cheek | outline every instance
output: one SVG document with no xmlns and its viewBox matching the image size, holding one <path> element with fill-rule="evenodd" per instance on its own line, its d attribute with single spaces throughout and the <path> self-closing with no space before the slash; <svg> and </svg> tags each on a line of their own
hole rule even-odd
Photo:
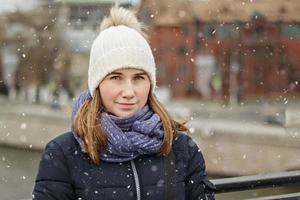
<svg viewBox="0 0 300 200">
<path fill-rule="evenodd" d="M 101 98 L 104 106 L 105 106 L 111 103 L 113 98 L 116 96 L 116 92 L 113 88 L 112 90 L 112 87 L 108 87 L 107 85 L 102 85 L 104 86 L 100 86 L 99 89 Z"/>
<path fill-rule="evenodd" d="M 150 89 L 150 85 L 142 85 L 144 86 L 140 88 L 139 91 L 139 96 L 145 100 L 143 101 L 147 101 L 149 95 Z"/>
</svg>

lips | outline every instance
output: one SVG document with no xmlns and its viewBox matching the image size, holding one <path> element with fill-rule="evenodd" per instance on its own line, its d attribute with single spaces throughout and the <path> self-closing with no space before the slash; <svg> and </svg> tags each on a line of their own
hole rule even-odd
<svg viewBox="0 0 300 200">
<path fill-rule="evenodd" d="M 131 108 L 135 107 L 136 103 L 118 103 L 119 106 L 124 109 L 133 109 Z"/>
<path fill-rule="evenodd" d="M 137 103 L 119 103 L 117 104 L 124 105 L 135 105 Z"/>
</svg>

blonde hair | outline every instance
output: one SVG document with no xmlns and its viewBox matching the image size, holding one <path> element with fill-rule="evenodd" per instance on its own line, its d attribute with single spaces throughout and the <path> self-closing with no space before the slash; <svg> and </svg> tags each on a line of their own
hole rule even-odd
<svg viewBox="0 0 300 200">
<path fill-rule="evenodd" d="M 105 133 L 102 129 L 101 124 L 99 118 L 104 107 L 103 106 L 100 95 L 99 88 L 97 88 L 92 99 L 86 101 L 80 108 L 78 112 L 75 117 L 73 125 L 75 131 L 82 140 L 83 140 L 85 149 L 92 161 L 96 164 L 100 164 L 100 154 L 106 149 L 107 145 L 107 137 Z M 164 137 L 160 151 L 159 155 L 167 155 L 171 150 L 176 130 L 177 131 L 186 131 L 188 130 L 183 123 L 180 123 L 172 119 L 169 114 L 163 106 L 151 92 L 148 98 L 148 104 L 152 110 L 160 116 L 163 126 L 164 133 Z"/>
</svg>

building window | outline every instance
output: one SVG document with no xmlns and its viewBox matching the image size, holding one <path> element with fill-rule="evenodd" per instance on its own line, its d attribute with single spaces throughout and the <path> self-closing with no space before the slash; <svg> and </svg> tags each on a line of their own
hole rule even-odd
<svg viewBox="0 0 300 200">
<path fill-rule="evenodd" d="M 221 25 L 217 26 L 216 32 L 216 36 L 219 38 L 238 38 L 239 34 L 239 25 L 233 24 L 219 24 Z"/>
<path fill-rule="evenodd" d="M 186 55 L 188 52 L 188 47 L 182 45 L 178 47 L 178 54 L 181 55 Z"/>
<path fill-rule="evenodd" d="M 227 38 L 238 38 L 239 36 L 239 25 L 237 24 L 206 24 L 204 27 L 204 36 L 208 38 L 214 38 L 214 37 L 222 39 Z"/>
<path fill-rule="evenodd" d="M 205 24 L 203 29 L 204 29 L 203 31 L 204 37 L 209 38 L 214 38 L 216 35 L 215 36 L 216 32 L 216 25 L 214 24 Z"/>
<path fill-rule="evenodd" d="M 186 75 L 187 71 L 187 65 L 185 64 L 179 64 L 177 68 L 177 75 L 178 73 L 179 77 L 182 77 Z"/>
<path fill-rule="evenodd" d="M 283 37 L 289 38 L 293 37 L 298 38 L 300 38 L 300 25 L 298 24 L 283 24 L 281 27 L 281 32 Z"/>
</svg>

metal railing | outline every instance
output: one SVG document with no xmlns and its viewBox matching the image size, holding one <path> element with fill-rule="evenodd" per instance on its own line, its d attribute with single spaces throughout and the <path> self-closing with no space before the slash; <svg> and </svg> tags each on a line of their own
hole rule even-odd
<svg viewBox="0 0 300 200">
<path fill-rule="evenodd" d="M 215 193 L 220 193 L 233 192 L 249 190 L 255 189 L 266 188 L 273 188 L 282 186 L 299 185 L 299 192 L 290 194 L 280 195 L 267 197 L 255 198 L 255 200 L 259 200 L 280 199 L 288 200 L 293 199 L 293 200 L 298 199 L 300 200 L 300 169 L 295 171 L 279 172 L 274 173 L 262 174 L 246 176 L 227 178 L 210 180 L 215 184 L 217 189 Z"/>
</svg>

